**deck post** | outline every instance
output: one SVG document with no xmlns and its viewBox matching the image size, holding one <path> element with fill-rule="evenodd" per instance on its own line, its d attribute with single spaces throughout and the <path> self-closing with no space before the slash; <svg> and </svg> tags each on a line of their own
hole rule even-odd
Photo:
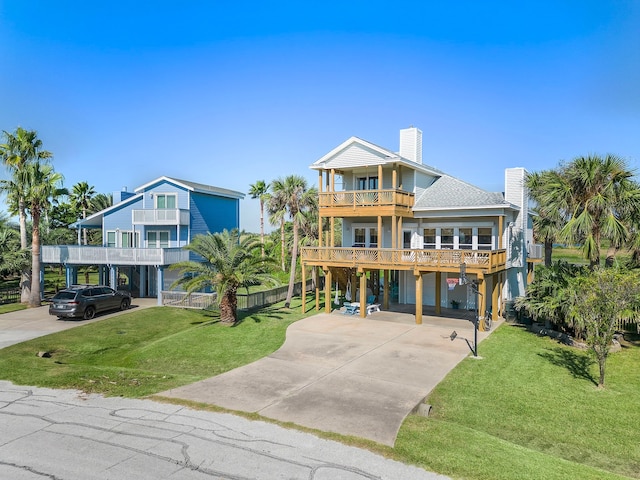
<svg viewBox="0 0 640 480">
<path fill-rule="evenodd" d="M 302 263 L 301 268 L 301 278 L 302 282 L 301 289 L 301 313 L 306 313 L 306 278 L 305 265 L 306 264 Z"/>
<path fill-rule="evenodd" d="M 423 290 L 423 283 L 422 272 L 414 271 L 416 282 L 416 311 L 415 316 L 416 320 L 416 324 L 422 324 L 423 302 L 422 296 Z"/>
<path fill-rule="evenodd" d="M 442 272 L 436 270 L 435 275 L 435 314 L 439 316 L 441 312 L 442 288 L 441 287 Z"/>
<path fill-rule="evenodd" d="M 478 300 L 478 317 L 484 317 L 486 311 L 487 299 L 486 300 L 487 290 L 486 280 L 483 274 L 479 273 L 478 276 L 478 293 L 479 291 Z M 480 331 L 484 331 L 484 322 L 479 322 L 478 326 Z"/>
<path fill-rule="evenodd" d="M 320 311 L 320 274 L 321 268 L 316 266 L 314 267 L 316 271 L 315 293 L 315 303 L 316 303 L 315 307 L 316 311 Z"/>
<path fill-rule="evenodd" d="M 327 268 L 325 272 L 325 313 L 331 314 L 332 308 L 332 300 L 331 296 L 332 280 L 332 276 L 331 269 Z"/>
<path fill-rule="evenodd" d="M 498 320 L 499 300 L 500 294 L 499 283 L 500 285 L 499 278 L 500 274 L 495 274 L 491 276 L 493 284 L 492 287 L 492 320 Z"/>
<path fill-rule="evenodd" d="M 367 281 L 366 272 L 362 270 L 360 278 L 359 294 L 360 312 L 360 318 L 366 318 L 367 312 L 366 305 L 367 307 Z"/>
<path fill-rule="evenodd" d="M 389 307 L 389 296 L 391 285 L 390 278 L 390 271 L 391 270 L 387 269 L 383 271 L 383 309 L 388 311 Z"/>
</svg>

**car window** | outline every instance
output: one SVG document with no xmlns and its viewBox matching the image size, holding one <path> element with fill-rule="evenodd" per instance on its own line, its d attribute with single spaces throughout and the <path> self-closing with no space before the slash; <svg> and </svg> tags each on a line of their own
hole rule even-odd
<svg viewBox="0 0 640 480">
<path fill-rule="evenodd" d="M 90 297 L 96 295 L 95 289 L 86 289 L 81 292 L 82 297 L 83 296 L 86 297 Z"/>
<path fill-rule="evenodd" d="M 114 292 L 111 288 L 107 287 L 102 287 L 98 290 L 100 290 L 100 294 L 105 295 L 112 295 Z"/>
<path fill-rule="evenodd" d="M 60 291 L 52 298 L 55 300 L 71 300 L 75 298 L 76 292 L 68 291 Z"/>
</svg>

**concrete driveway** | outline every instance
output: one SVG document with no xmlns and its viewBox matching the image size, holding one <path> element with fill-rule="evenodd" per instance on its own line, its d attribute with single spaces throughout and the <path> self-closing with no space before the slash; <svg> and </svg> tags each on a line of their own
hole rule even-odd
<svg viewBox="0 0 640 480">
<path fill-rule="evenodd" d="M 0 315 L 0 349 L 15 344 L 35 338 L 82 325 L 99 321 L 123 313 L 119 311 L 105 314 L 98 314 L 93 320 L 71 319 L 59 319 L 48 314 L 48 306 L 21 310 Z M 133 298 L 131 308 L 145 308 L 157 305 L 157 298 Z"/>
<path fill-rule="evenodd" d="M 469 321 L 425 316 L 423 325 L 416 325 L 414 315 L 390 312 L 377 312 L 364 319 L 335 313 L 319 314 L 294 323 L 288 328 L 285 344 L 276 352 L 251 364 L 199 382 L 161 393 L 157 396 L 184 399 L 217 405 L 228 409 L 258 413 L 266 417 L 317 429 L 362 437 L 393 447 L 401 423 L 455 365 L 471 353 L 464 337 L 473 342 L 473 326 Z M 454 329 L 458 336 L 453 342 L 450 337 Z M 489 334 L 480 332 L 479 340 Z"/>
</svg>

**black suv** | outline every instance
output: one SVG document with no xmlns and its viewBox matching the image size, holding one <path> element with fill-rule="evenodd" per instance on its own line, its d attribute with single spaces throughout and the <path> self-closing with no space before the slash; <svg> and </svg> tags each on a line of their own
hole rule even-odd
<svg viewBox="0 0 640 480">
<path fill-rule="evenodd" d="M 116 291 L 107 286 L 91 285 L 73 285 L 58 292 L 52 299 L 49 308 L 49 314 L 54 315 L 60 318 L 69 317 L 81 317 L 84 319 L 92 319 L 99 312 L 116 309 L 125 310 L 129 308 L 131 304 L 131 297 L 128 292 Z"/>
</svg>

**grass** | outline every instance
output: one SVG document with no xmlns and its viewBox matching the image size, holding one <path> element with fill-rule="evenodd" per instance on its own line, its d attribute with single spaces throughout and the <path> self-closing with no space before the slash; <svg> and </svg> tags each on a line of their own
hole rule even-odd
<svg viewBox="0 0 640 480">
<path fill-rule="evenodd" d="M 75 388 L 90 392 L 131 397 L 141 397 L 212 376 L 259 359 L 280 347 L 284 340 L 287 326 L 302 317 L 299 300 L 288 310 L 275 306 L 247 315 L 235 326 L 231 327 L 219 323 L 216 315 L 202 311 L 177 309 L 168 307 L 154 307 L 126 314 L 36 339 L 3 349 L 0 358 L 0 377 L 18 384 L 33 385 L 55 388 Z M 36 353 L 42 351 L 51 352 L 51 358 L 38 358 Z"/>
<path fill-rule="evenodd" d="M 401 427 L 395 448 L 391 449 L 362 439 L 315 432 L 324 437 L 367 448 L 398 460 L 457 478 L 473 480 L 490 479 L 603 479 L 640 478 L 640 377 L 637 373 L 640 357 L 638 342 L 609 357 L 606 390 L 596 389 L 597 367 L 586 353 L 563 346 L 547 338 L 538 337 L 516 326 L 503 325 L 479 346 L 482 360 L 465 359 L 441 382 L 427 400 L 434 407 L 429 418 L 410 416 Z M 281 304 L 245 316 L 236 327 L 224 326 L 208 313 L 159 307 L 136 311 L 3 349 L 0 358 L 0 377 L 21 384 L 80 389 L 112 395 L 142 397 L 217 374 L 251 362 L 277 349 L 284 340 L 286 327 L 301 317 L 298 298 L 290 310 L 281 309 Z M 53 352 L 52 358 L 38 358 L 34 353 L 45 350 Z"/>
<path fill-rule="evenodd" d="M 633 346 L 611 356 L 608 363 L 607 386 L 603 391 L 596 388 L 597 367 L 586 353 L 560 345 L 547 338 L 540 338 L 516 326 L 504 325 L 480 346 L 482 360 L 466 359 L 433 391 L 428 400 L 434 407 L 429 418 L 410 416 L 401 428 L 395 449 L 403 460 L 457 478 L 482 479 L 577 479 L 640 478 L 640 382 L 636 367 L 640 364 L 640 348 Z"/>
<path fill-rule="evenodd" d="M 18 303 L 11 303 L 7 304 L 4 304 L 0 305 L 0 314 L 7 313 L 20 310 L 26 309 L 28 307 L 24 304 Z"/>
</svg>

